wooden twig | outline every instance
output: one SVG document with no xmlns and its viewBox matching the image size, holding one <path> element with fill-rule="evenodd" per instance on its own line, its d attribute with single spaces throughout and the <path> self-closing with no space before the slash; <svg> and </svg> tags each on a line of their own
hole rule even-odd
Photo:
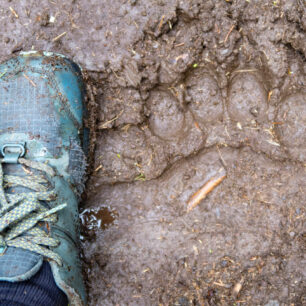
<svg viewBox="0 0 306 306">
<path fill-rule="evenodd" d="M 118 119 L 122 114 L 124 110 L 120 110 L 122 111 L 116 116 L 114 118 L 103 123 L 98 126 L 98 129 L 103 129 L 107 128 L 107 125 Z"/>
<path fill-rule="evenodd" d="M 52 42 L 54 42 L 60 39 L 66 35 L 67 33 L 68 32 L 64 32 L 62 33 L 56 37 L 52 39 Z"/>
<path fill-rule="evenodd" d="M 187 204 L 187 212 L 191 211 L 194 208 L 204 199 L 205 199 L 208 194 L 226 178 L 226 175 L 222 175 L 222 176 L 212 178 L 201 187 L 196 193 L 192 195 Z"/>
<path fill-rule="evenodd" d="M 229 36 L 235 27 L 235 25 L 232 25 L 232 26 L 228 32 L 225 38 L 224 43 L 226 43 L 229 37 Z"/>
<path fill-rule="evenodd" d="M 10 10 L 13 15 L 14 15 L 18 20 L 19 16 L 16 12 L 12 7 L 9 7 Z"/>
<path fill-rule="evenodd" d="M 34 81 L 29 78 L 25 73 L 23 73 L 24 77 L 28 80 L 33 87 L 34 87 L 38 86 L 34 83 Z"/>
<path fill-rule="evenodd" d="M 158 28 L 158 31 L 160 31 L 163 25 L 163 21 L 164 21 L 165 16 L 164 14 L 161 18 Z"/>
</svg>

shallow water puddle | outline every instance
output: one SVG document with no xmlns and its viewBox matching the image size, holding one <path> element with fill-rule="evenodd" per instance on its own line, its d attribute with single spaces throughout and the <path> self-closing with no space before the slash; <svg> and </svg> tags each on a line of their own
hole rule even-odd
<svg viewBox="0 0 306 306">
<path fill-rule="evenodd" d="M 103 230 L 107 228 L 114 223 L 115 219 L 117 218 L 118 214 L 115 210 L 111 210 L 107 207 L 100 207 L 96 208 L 88 208 L 83 211 L 80 215 L 81 222 L 83 226 L 89 230 Z"/>
</svg>

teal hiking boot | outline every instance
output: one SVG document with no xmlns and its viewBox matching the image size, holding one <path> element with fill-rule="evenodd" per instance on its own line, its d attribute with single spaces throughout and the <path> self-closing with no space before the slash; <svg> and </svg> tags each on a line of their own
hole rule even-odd
<svg viewBox="0 0 306 306">
<path fill-rule="evenodd" d="M 49 52 L 26 52 L 1 64 L 0 65 L 0 261 L 0 281 L 15 282 L 28 280 L 39 271 L 44 260 L 49 261 L 56 285 L 65 292 L 71 305 L 86 305 L 86 297 L 79 255 L 79 221 L 78 206 L 80 195 L 84 187 L 88 141 L 87 130 L 83 128 L 83 117 L 86 111 L 84 105 L 84 85 L 80 69 L 76 64 L 64 57 Z"/>
</svg>

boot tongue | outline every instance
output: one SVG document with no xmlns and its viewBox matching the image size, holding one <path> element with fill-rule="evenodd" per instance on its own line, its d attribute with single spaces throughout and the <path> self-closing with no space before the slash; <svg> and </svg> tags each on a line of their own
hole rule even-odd
<svg viewBox="0 0 306 306">
<path fill-rule="evenodd" d="M 37 273 L 42 265 L 43 261 L 43 257 L 36 253 L 26 250 L 19 248 L 12 247 L 8 247 L 5 252 L 4 255 L 0 256 L 0 281 L 8 281 L 13 282 L 26 280 L 30 278 Z"/>
<path fill-rule="evenodd" d="M 43 261 L 43 257 L 36 253 L 26 250 L 19 248 L 11 247 L 7 247 L 7 248 L 2 256 L 0 256 L 0 281 L 9 281 L 13 282 L 26 280 L 30 278 L 37 273 L 42 265 Z M 26 175 L 22 165 L 18 164 L 3 164 L 4 174 L 11 175 L 24 176 Z M 8 188 L 7 193 L 25 193 L 31 191 L 27 188 L 18 186 L 16 187 Z"/>
</svg>

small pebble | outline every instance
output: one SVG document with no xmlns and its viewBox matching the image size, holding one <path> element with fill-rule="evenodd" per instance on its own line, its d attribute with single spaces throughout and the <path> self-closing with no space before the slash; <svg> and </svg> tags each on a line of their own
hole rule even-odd
<svg viewBox="0 0 306 306">
<path fill-rule="evenodd" d="M 279 302 L 276 300 L 271 300 L 266 304 L 264 305 L 266 306 L 279 306 Z"/>
<path fill-rule="evenodd" d="M 178 300 L 178 305 L 181 306 L 188 306 L 189 304 L 189 302 L 187 298 L 185 297 L 180 297 Z"/>
<path fill-rule="evenodd" d="M 250 113 L 255 117 L 257 117 L 259 113 L 259 108 L 257 107 L 254 107 L 250 108 Z"/>
<path fill-rule="evenodd" d="M 217 208 L 215 210 L 216 217 L 219 218 L 220 218 L 220 214 L 221 216 L 220 211 L 220 210 L 221 209 Z"/>
</svg>

